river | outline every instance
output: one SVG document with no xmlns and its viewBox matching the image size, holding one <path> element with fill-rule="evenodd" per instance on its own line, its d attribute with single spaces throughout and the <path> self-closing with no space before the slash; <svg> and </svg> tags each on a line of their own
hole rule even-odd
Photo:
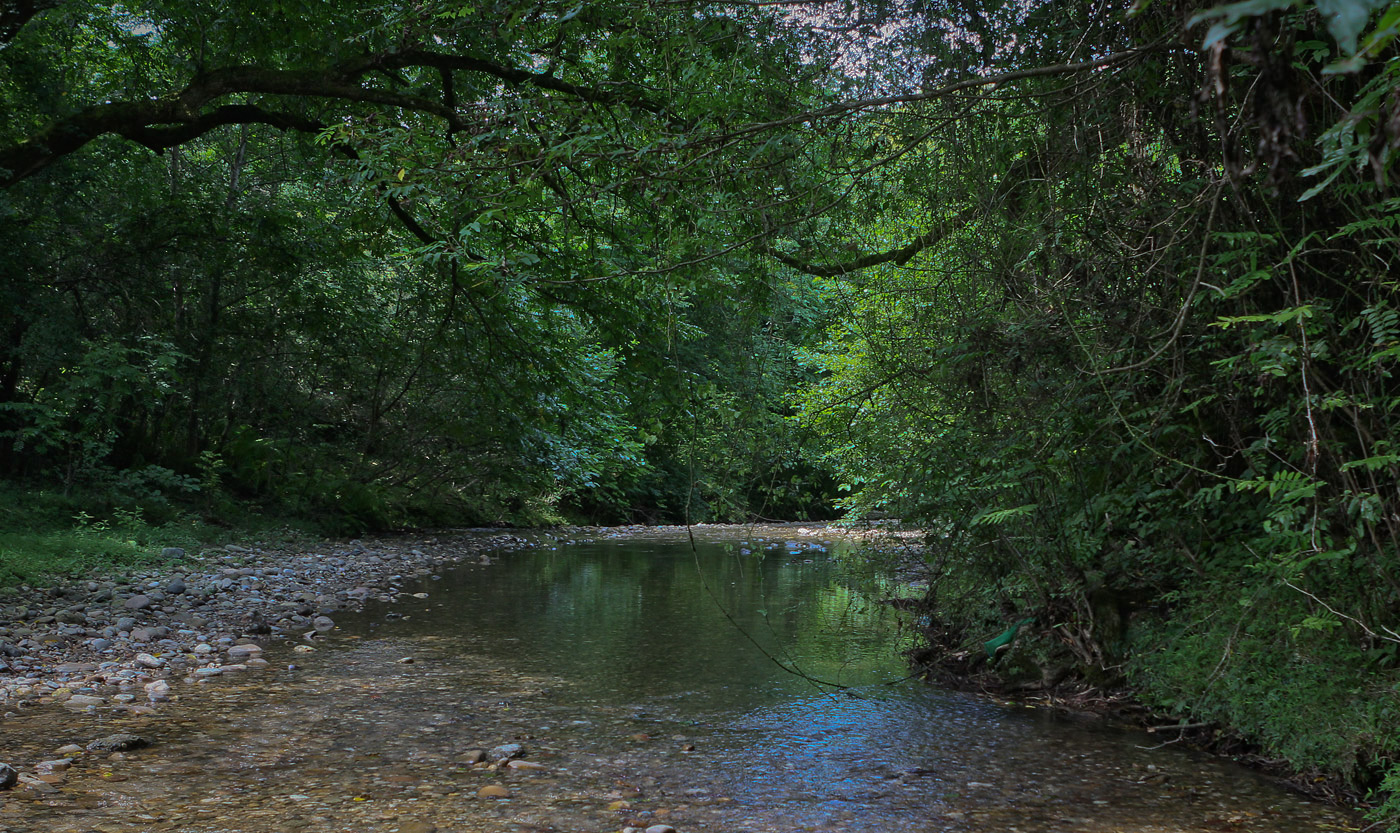
<svg viewBox="0 0 1400 833">
<path fill-rule="evenodd" d="M 59 793 L 3 807 L 0 828 L 15 833 L 131 833 L 135 831 L 337 831 L 403 833 L 466 831 L 563 831 L 589 833 L 664 824 L 684 833 L 785 831 L 1291 831 L 1351 829 L 1352 816 L 1294 795 L 1249 770 L 1101 722 L 939 690 L 910 679 L 898 651 L 906 635 L 899 611 L 881 601 L 902 589 L 854 570 L 836 551 L 851 545 L 774 528 L 721 531 L 706 528 L 692 541 L 683 531 L 552 542 L 405 587 L 402 601 L 336 617 L 339 628 L 307 653 L 279 643 L 268 647 L 269 670 L 219 677 L 156 714 L 108 725 L 101 716 L 45 711 L 4 727 L 9 752 L 53 748 L 120 728 L 151 738 L 155 745 L 84 768 Z M 472 763 L 479 753 L 511 744 L 520 746 L 514 766 Z M 505 798 L 478 797 L 491 784 L 510 794 Z"/>
</svg>

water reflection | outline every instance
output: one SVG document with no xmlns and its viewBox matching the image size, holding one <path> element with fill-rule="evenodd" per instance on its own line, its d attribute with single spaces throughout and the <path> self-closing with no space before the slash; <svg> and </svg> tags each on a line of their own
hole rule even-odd
<svg viewBox="0 0 1400 833">
<path fill-rule="evenodd" d="M 798 673 L 857 686 L 899 677 L 905 673 L 889 639 L 898 625 L 893 610 L 861 593 L 836 562 L 814 548 L 744 555 L 766 542 L 748 539 L 734 542 L 699 541 L 694 551 L 683 541 L 604 542 L 519 553 L 495 569 L 460 573 L 432 586 L 438 602 L 408 622 L 387 625 L 378 632 L 400 634 L 426 631 L 459 637 L 472 647 L 511 655 L 523 670 L 558 675 L 579 698 L 612 697 L 628 699 L 686 694 L 695 708 L 738 709 L 812 690 L 812 684 Z"/>
<path fill-rule="evenodd" d="M 210 683 L 156 717 L 139 719 L 129 727 L 158 741 L 150 750 L 77 768 L 69 785 L 52 796 L 0 807 L 0 828 L 9 831 L 409 831 L 540 830 L 593 832 L 663 823 L 691 831 L 1180 831 L 1295 831 L 1346 824 L 1346 817 L 1288 795 L 1248 772 L 1171 748 L 1145 749 L 1145 737 L 913 684 L 892 647 L 900 635 L 896 613 L 878 600 L 893 588 L 868 589 L 812 540 L 769 532 L 703 537 L 693 551 L 683 535 L 541 547 L 411 588 L 429 595 L 342 619 L 340 633 L 313 655 L 293 654 L 285 644 L 268 651 L 275 665 L 302 668 Z M 110 730 L 99 716 L 40 715 L 2 730 L 7 748 L 48 750 Z M 538 769 L 488 769 L 472 763 L 472 750 L 519 742 Z M 484 784 L 505 785 L 513 796 L 504 802 L 475 798 Z M 792 671 L 852 687 L 838 690 L 815 685 Z"/>
</svg>

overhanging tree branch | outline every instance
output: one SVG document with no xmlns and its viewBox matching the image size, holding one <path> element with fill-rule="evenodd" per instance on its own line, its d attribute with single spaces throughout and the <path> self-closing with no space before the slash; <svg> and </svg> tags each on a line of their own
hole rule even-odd
<svg viewBox="0 0 1400 833">
<path fill-rule="evenodd" d="M 961 212 L 955 217 L 936 228 L 921 234 L 907 245 L 882 252 L 868 254 L 842 263 L 819 265 L 775 251 L 767 244 L 761 245 L 759 250 L 788 266 L 804 273 L 819 277 L 837 277 L 853 273 L 870 267 L 892 262 L 899 266 L 905 265 L 922 250 L 943 240 L 972 218 L 974 210 L 970 208 Z"/>
<path fill-rule="evenodd" d="M 41 12 L 59 6 L 63 0 L 0 0 L 0 44 L 8 44 L 30 20 Z"/>
<path fill-rule="evenodd" d="M 449 72 L 456 70 L 484 74 L 519 86 L 530 86 L 594 104 L 615 104 L 659 114 L 665 107 L 631 91 L 583 87 L 543 73 L 536 73 L 472 57 L 416 50 L 358 57 L 324 69 L 278 70 L 252 66 L 225 67 L 197 75 L 179 92 L 156 99 L 106 103 L 87 107 L 54 122 L 22 142 L 0 147 L 0 188 L 8 188 L 103 135 L 120 135 L 157 151 L 192 140 L 223 124 L 260 123 L 297 131 L 314 122 L 248 105 L 221 105 L 212 110 L 205 109 L 230 95 L 255 94 L 370 104 L 427 114 L 445 120 L 452 132 L 464 129 L 455 110 L 446 102 L 368 85 L 367 78 L 373 72 L 417 67 Z"/>
</svg>

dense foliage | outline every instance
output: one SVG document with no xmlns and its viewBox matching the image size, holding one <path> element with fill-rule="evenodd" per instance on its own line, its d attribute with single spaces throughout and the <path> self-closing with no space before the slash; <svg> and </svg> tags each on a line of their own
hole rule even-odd
<svg viewBox="0 0 1400 833">
<path fill-rule="evenodd" d="M 262 500 L 348 528 L 413 522 L 543 520 L 565 510 L 604 520 L 790 516 L 824 511 L 821 475 L 787 420 L 786 391 L 804 376 L 792 350 L 812 333 L 811 291 L 741 248 L 765 223 L 782 224 L 824 192 L 820 173 L 792 163 L 806 148 L 782 130 L 712 142 L 694 138 L 727 120 L 774 120 L 818 95 L 798 52 L 801 42 L 763 15 L 650 11 L 635 4 L 420 4 L 367 21 L 357 3 L 270 3 L 255 15 L 184 1 L 146 4 L 62 3 L 15 29 L 2 52 L 0 166 L 6 173 L 4 317 L 0 467 L 9 475 L 151 503 L 179 492 Z"/>
<path fill-rule="evenodd" d="M 1007 72 L 1084 55 L 1135 54 L 1106 72 L 1027 79 L 974 99 L 935 98 L 888 108 L 866 123 L 904 153 L 881 170 L 837 235 L 899 240 L 914 217 L 940 236 L 906 267 L 869 270 L 831 290 L 850 311 L 837 317 L 822 361 L 830 373 L 806 395 L 806 413 L 833 442 L 830 457 L 854 492 L 851 507 L 920 519 L 932 529 L 931 657 L 965 673 L 988 661 L 981 645 L 1020 621 L 1035 624 L 992 663 L 1003 681 L 1029 691 L 1076 678 L 1109 690 L 1126 683 L 1158 710 L 1217 730 L 1217 741 L 1332 776 L 1351 790 L 1400 783 L 1400 584 L 1396 355 L 1400 214 L 1391 185 L 1400 138 L 1395 9 L 1331 18 L 1292 3 L 1243 3 L 1214 11 L 1157 3 L 1111 21 L 1087 8 L 1037 7 L 990 50 L 986 70 Z"/>
<path fill-rule="evenodd" d="M 776 3 L 267 2 L 236 16 L 214 2 L 0 4 L 0 294 L 0 471 L 9 482 L 89 494 L 125 511 L 170 512 L 174 497 L 214 518 L 249 500 L 350 528 L 448 522 L 795 517 L 829 512 L 836 493 L 853 517 L 892 512 L 931 531 L 930 637 L 945 661 L 986 662 L 981 644 L 1018 621 L 1035 623 L 992 662 L 1003 678 L 1026 689 L 1076 679 L 1106 689 L 1129 684 L 1151 707 L 1388 801 L 1382 814 L 1400 818 L 1400 450 L 1394 443 L 1400 337 L 1400 205 L 1392 184 L 1400 138 L 1400 6 L 1375 0 L 1103 3 L 878 2 Z"/>
</svg>

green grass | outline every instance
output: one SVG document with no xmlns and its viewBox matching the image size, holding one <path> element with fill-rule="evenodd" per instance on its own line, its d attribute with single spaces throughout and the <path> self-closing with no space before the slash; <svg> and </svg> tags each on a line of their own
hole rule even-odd
<svg viewBox="0 0 1400 833">
<path fill-rule="evenodd" d="M 192 554 L 202 548 L 226 543 L 275 540 L 285 543 L 319 537 L 320 530 L 282 518 L 262 515 L 250 507 L 226 503 L 220 515 L 196 511 L 197 507 L 161 500 L 123 506 L 115 504 L 107 494 L 21 488 L 11 484 L 0 485 L 0 587 L 28 584 L 40 585 L 97 573 L 116 572 L 162 562 L 161 553 L 165 547 L 179 547 Z"/>
</svg>

